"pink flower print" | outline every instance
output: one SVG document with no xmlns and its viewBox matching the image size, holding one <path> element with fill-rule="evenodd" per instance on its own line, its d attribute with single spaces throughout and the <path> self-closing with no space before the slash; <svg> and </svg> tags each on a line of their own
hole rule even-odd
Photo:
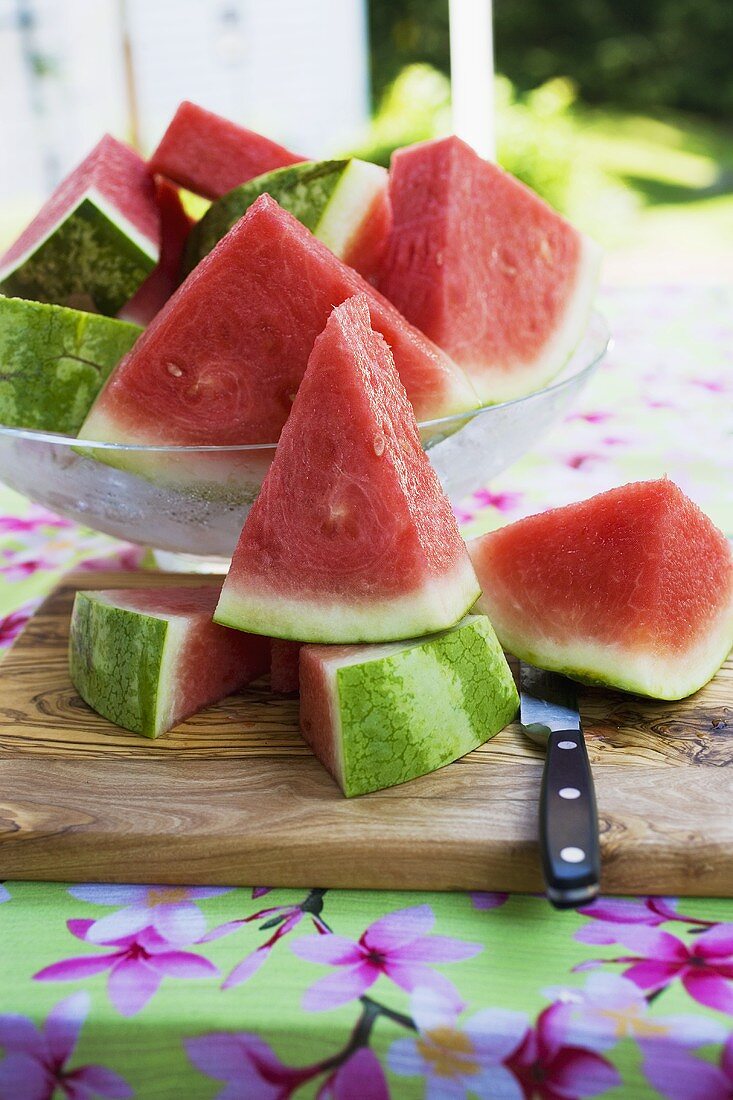
<svg viewBox="0 0 733 1100">
<path fill-rule="evenodd" d="M 487 892 L 475 891 L 469 893 L 473 907 L 478 910 L 483 911 L 491 910 L 503 906 L 508 900 L 510 895 L 507 893 Z"/>
<path fill-rule="evenodd" d="M 455 507 L 453 509 L 454 517 L 459 526 L 469 524 L 475 519 L 477 513 Z"/>
<path fill-rule="evenodd" d="M 689 995 L 700 1004 L 733 1015 L 733 923 L 720 923 L 696 937 L 689 945 L 669 933 L 643 926 L 628 926 L 617 936 L 617 941 L 637 954 L 608 960 L 591 960 L 578 966 L 574 970 L 585 970 L 611 963 L 632 964 L 623 974 L 648 994 L 659 993 L 678 978 Z"/>
<path fill-rule="evenodd" d="M 336 972 L 318 980 L 305 994 L 302 1006 L 308 1011 L 322 1011 L 338 1007 L 360 997 L 383 975 L 408 992 L 419 986 L 430 988 L 458 1006 L 462 1003 L 454 984 L 430 967 L 472 958 L 483 950 L 482 945 L 429 934 L 436 920 L 429 905 L 421 905 L 400 910 L 382 917 L 368 927 L 357 942 L 339 935 L 313 936 L 298 939 L 291 946 L 296 955 L 308 961 L 338 967 Z"/>
<path fill-rule="evenodd" d="M 0 903 L 6 902 L 11 900 L 11 896 L 7 888 L 4 884 L 0 883 Z"/>
<path fill-rule="evenodd" d="M 565 465 L 572 469 L 577 470 L 583 469 L 594 462 L 603 460 L 603 456 L 592 453 L 578 453 L 568 456 L 565 460 Z"/>
<path fill-rule="evenodd" d="M 213 1033 L 185 1040 L 184 1045 L 191 1063 L 204 1075 L 227 1083 L 225 1088 L 216 1094 L 216 1100 L 282 1100 L 287 1100 L 298 1087 L 322 1071 L 320 1066 L 298 1069 L 287 1066 L 280 1061 L 267 1043 L 252 1033 Z"/>
<path fill-rule="evenodd" d="M 525 1014 L 499 1009 L 488 1009 L 477 1012 L 469 1019 L 459 1022 L 460 1010 L 453 1000 L 446 1000 L 430 988 L 416 988 L 412 995 L 411 1012 L 418 1032 L 417 1037 L 407 1037 L 393 1042 L 389 1050 L 388 1063 L 390 1070 L 398 1076 L 423 1076 L 426 1083 L 426 1098 L 458 1100 L 468 1093 L 489 1100 L 522 1100 L 522 1090 L 516 1078 L 503 1063 L 518 1049 L 528 1030 L 529 1023 Z"/>
<path fill-rule="evenodd" d="M 330 929 L 320 916 L 323 905 L 323 897 L 326 891 L 322 889 L 312 889 L 302 903 L 272 907 L 261 910 L 247 917 L 231 921 L 213 929 L 202 938 L 201 942 L 210 942 L 238 930 L 245 924 L 264 919 L 261 930 L 275 929 L 273 935 L 240 962 L 225 979 L 222 988 L 231 988 L 247 981 L 263 966 L 276 944 L 296 927 L 305 917 L 309 917 L 320 936 L 330 933 Z M 263 892 L 268 892 L 270 888 L 265 888 Z"/>
<path fill-rule="evenodd" d="M 95 557 L 83 561 L 79 566 L 81 570 L 90 572 L 116 570 L 127 571 L 134 571 L 140 568 L 141 561 L 144 555 L 144 550 L 139 546 L 124 546 L 114 553 Z"/>
<path fill-rule="evenodd" d="M 34 533 L 44 528 L 50 528 L 61 529 L 73 527 L 73 522 L 57 516 L 40 508 L 33 507 L 27 516 L 22 517 L 14 516 L 0 516 L 0 533 Z"/>
<path fill-rule="evenodd" d="M 670 1100 L 733 1100 L 733 1033 L 723 1047 L 719 1064 L 714 1065 L 694 1057 L 687 1051 L 672 1043 L 658 1043 L 645 1047 L 642 1069 L 647 1079 L 660 1096 Z"/>
<path fill-rule="evenodd" d="M 254 900 L 258 899 L 272 891 L 273 888 L 267 887 L 257 886 L 259 887 L 253 887 L 251 891 L 251 898 Z"/>
<path fill-rule="evenodd" d="M 44 561 L 40 559 L 32 559 L 24 561 L 16 562 L 10 565 L 0 567 L 0 571 L 8 582 L 18 582 L 24 580 L 28 577 L 45 568 L 54 568 L 54 563 Z"/>
<path fill-rule="evenodd" d="M 66 981 L 83 979 L 110 970 L 106 989 L 111 1002 L 122 1016 L 131 1016 L 142 1010 L 155 993 L 165 977 L 181 979 L 202 979 L 218 975 L 218 969 L 208 960 L 196 954 L 171 949 L 171 945 L 151 927 L 134 934 L 106 941 L 104 945 L 113 949 L 101 955 L 87 955 L 66 959 L 46 967 L 34 975 L 36 981 Z M 72 935 L 88 943 L 88 933 L 95 922 L 87 920 L 69 920 L 67 926 Z"/>
<path fill-rule="evenodd" d="M 727 392 L 728 387 L 724 379 L 706 379 L 692 378 L 692 384 L 714 394 L 721 394 Z"/>
<path fill-rule="evenodd" d="M 31 616 L 27 611 L 18 611 L 9 614 L 0 620 L 0 647 L 9 647 L 22 631 L 29 620 Z"/>
<path fill-rule="evenodd" d="M 382 1067 L 376 1055 L 367 1047 L 360 1047 L 325 1080 L 317 1093 L 316 1100 L 357 1100 L 389 1100 L 389 1090 Z"/>
<path fill-rule="evenodd" d="M 574 939 L 584 943 L 609 944 L 617 942 L 623 925 L 641 925 L 655 927 L 669 921 L 676 921 L 700 927 L 710 927 L 715 923 L 701 918 L 684 916 L 677 911 L 677 898 L 648 897 L 643 900 L 616 898 L 601 899 L 577 911 L 581 914 L 591 918 L 597 923 L 585 926 L 575 933 Z"/>
<path fill-rule="evenodd" d="M 0 1047 L 4 1048 L 6 1056 L 0 1064 L 0 1100 L 50 1100 L 60 1092 L 70 1100 L 90 1100 L 94 1097 L 124 1098 L 133 1096 L 133 1090 L 121 1076 L 100 1065 L 85 1065 L 72 1069 L 68 1068 L 90 1006 L 90 998 L 86 992 L 79 992 L 55 1004 L 40 1031 L 30 1019 L 17 1015 L 0 1015 Z"/>
<path fill-rule="evenodd" d="M 510 512 L 517 507 L 523 498 L 523 494 L 519 492 L 501 491 L 495 492 L 486 487 L 473 492 L 473 498 L 479 504 L 484 507 L 492 507 L 501 512 Z"/>
<path fill-rule="evenodd" d="M 600 972 L 589 974 L 584 989 L 557 989 L 545 991 L 547 995 L 572 1007 L 565 1030 L 566 1042 L 601 1052 L 611 1048 L 624 1038 L 630 1038 L 641 1044 L 668 1039 L 678 1044 L 693 1047 L 723 1041 L 727 1032 L 723 1024 L 702 1015 L 689 1015 L 651 1016 L 651 1007 L 640 988 L 633 982 L 619 975 Z"/>
<path fill-rule="evenodd" d="M 98 905 L 122 907 L 92 923 L 86 938 L 88 942 L 101 944 L 134 934 L 151 926 L 162 939 L 173 945 L 194 943 L 202 937 L 206 929 L 206 918 L 195 902 L 227 893 L 232 888 L 108 885 L 95 884 L 70 887 L 69 892 L 76 899 Z"/>
<path fill-rule="evenodd" d="M 568 422 L 577 421 L 583 421 L 590 424 L 601 424 L 606 422 L 614 417 L 613 413 L 605 411 L 593 411 L 584 413 L 577 412 L 569 415 L 564 419 Z"/>
<path fill-rule="evenodd" d="M 527 1032 L 521 1045 L 505 1062 L 521 1086 L 521 1096 L 526 1100 L 575 1100 L 595 1096 L 621 1084 L 620 1075 L 613 1065 L 595 1051 L 568 1042 L 569 1006 L 557 1003 L 544 1010 L 537 1019 L 536 1027 Z"/>
</svg>

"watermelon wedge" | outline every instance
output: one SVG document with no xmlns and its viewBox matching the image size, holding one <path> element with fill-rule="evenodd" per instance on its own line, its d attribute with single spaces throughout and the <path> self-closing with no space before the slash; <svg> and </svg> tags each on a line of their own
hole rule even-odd
<svg viewBox="0 0 733 1100">
<path fill-rule="evenodd" d="M 119 316 L 123 319 L 145 326 L 153 319 L 180 284 L 182 259 L 188 235 L 195 222 L 186 212 L 181 201 L 178 188 L 160 176 L 156 180 L 156 199 L 160 215 L 161 231 L 161 246 L 159 263 L 135 294 L 120 311 Z"/>
<path fill-rule="evenodd" d="M 629 484 L 583 501 L 522 520 L 469 542 L 469 550 L 484 591 L 478 607 L 488 614 L 505 649 L 542 668 L 558 671 L 587 683 L 601 684 L 660 699 L 680 699 L 695 692 L 715 674 L 733 645 L 733 563 L 727 540 L 673 482 L 662 480 Z"/>
<path fill-rule="evenodd" d="M 267 193 L 301 222 L 336 255 L 369 279 L 377 271 L 386 247 L 389 228 L 388 173 L 383 167 L 354 159 L 305 162 L 264 174 L 233 190 L 213 204 L 191 232 L 186 252 L 186 269 L 191 270 L 237 222 L 260 195 Z"/>
<path fill-rule="evenodd" d="M 270 684 L 272 691 L 283 694 L 291 694 L 299 691 L 299 656 L 302 647 L 301 643 L 272 638 L 271 645 Z"/>
<path fill-rule="evenodd" d="M 155 318 L 133 350 L 111 376 L 80 432 L 80 438 L 127 443 L 190 445 L 272 444 L 278 439 L 305 370 L 313 344 L 328 319 L 332 306 L 361 291 L 367 293 L 373 324 L 391 346 L 397 368 L 419 417 L 426 419 L 476 406 L 478 401 L 462 371 L 399 314 L 397 310 L 266 194 L 262 196 L 193 272 Z M 243 480 L 242 462 L 252 463 L 252 453 L 223 452 L 189 456 L 181 467 L 161 456 L 120 453 L 107 458 L 156 481 L 208 484 L 212 493 L 250 492 Z"/>
<path fill-rule="evenodd" d="M 138 326 L 114 319 L 54 305 L 21 299 L 0 297 L 0 425 L 73 435 L 77 433 L 91 405 L 111 371 L 132 346 L 142 331 Z"/>
<path fill-rule="evenodd" d="M 207 587 L 153 588 L 77 592 L 72 615 L 70 638 L 70 670 L 72 682 L 85 702 L 104 717 L 125 728 L 154 739 L 203 708 L 246 686 L 266 671 L 270 660 L 267 639 L 229 631 L 210 621 L 218 598 L 218 588 Z"/>
<path fill-rule="evenodd" d="M 442 767 L 470 752 L 503 729 L 516 715 L 519 700 L 513 678 L 488 618 L 472 614 L 452 629 L 425 639 L 374 646 L 304 646 L 301 655 L 300 725 L 302 736 L 347 796 L 354 796 L 399 784 Z"/>
<path fill-rule="evenodd" d="M 395 153 L 389 175 L 393 222 L 389 244 L 377 285 L 402 313 L 464 368 L 485 404 L 511 400 L 541 388 L 563 367 L 583 334 L 597 287 L 601 250 L 516 179 L 482 158 L 458 138 L 452 137 L 411 146 Z"/>
<path fill-rule="evenodd" d="M 39 213 L 0 260 L 0 291 L 4 294 L 114 315 L 142 284 L 158 262 L 160 245 L 160 222 L 153 179 L 144 162 L 131 148 L 106 135 L 85 159 L 58 187 Z"/>
<path fill-rule="evenodd" d="M 296 163 L 304 159 L 265 137 L 238 125 L 189 101 L 182 101 L 149 162 L 151 170 L 206 198 L 216 199 L 250 179 L 277 168 Z"/>
<path fill-rule="evenodd" d="M 358 295 L 334 309 L 311 354 L 307 370 L 260 493 L 248 515 L 214 616 L 217 622 L 243 630 L 302 641 L 340 642 L 383 641 L 423 635 L 455 624 L 479 596 L 478 586 L 448 501 L 421 446 L 418 427 L 386 341 L 370 327 L 370 303 L 366 295 Z"/>
</svg>

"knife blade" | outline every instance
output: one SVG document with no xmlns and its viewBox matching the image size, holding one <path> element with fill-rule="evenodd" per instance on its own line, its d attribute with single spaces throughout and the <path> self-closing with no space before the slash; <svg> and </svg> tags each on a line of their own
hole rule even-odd
<svg viewBox="0 0 733 1100">
<path fill-rule="evenodd" d="M 525 735 L 546 749 L 540 801 L 539 830 L 541 858 L 547 897 L 556 908 L 576 908 L 592 901 L 598 895 L 600 880 L 600 849 L 595 791 L 578 709 L 575 685 L 566 677 L 520 662 L 520 721 Z"/>
</svg>

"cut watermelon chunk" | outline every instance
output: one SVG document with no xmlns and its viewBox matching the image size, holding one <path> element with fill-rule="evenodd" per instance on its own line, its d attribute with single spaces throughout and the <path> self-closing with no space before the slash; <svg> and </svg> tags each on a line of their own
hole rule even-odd
<svg viewBox="0 0 733 1100">
<path fill-rule="evenodd" d="M 149 162 L 151 170 L 206 198 L 216 199 L 250 179 L 277 168 L 305 160 L 265 137 L 238 125 L 189 101 L 182 101 Z"/>
<path fill-rule="evenodd" d="M 191 270 L 237 222 L 260 195 L 267 193 L 302 223 L 335 254 L 367 278 L 374 275 L 385 250 L 389 228 L 388 175 L 385 168 L 356 159 L 301 163 L 262 175 L 233 190 L 213 204 L 191 233 L 186 253 L 186 269 Z"/>
<path fill-rule="evenodd" d="M 186 212 L 181 201 L 178 188 L 161 177 L 156 180 L 156 193 L 161 225 L 161 246 L 159 263 L 133 297 L 122 309 L 119 314 L 121 318 L 146 326 L 160 310 L 181 283 L 181 268 L 184 249 L 190 231 L 195 222 Z"/>
<path fill-rule="evenodd" d="M 301 655 L 300 725 L 303 737 L 347 796 L 354 796 L 399 784 L 442 767 L 480 746 L 515 718 L 519 701 L 513 677 L 487 617 L 472 615 L 450 630 L 426 639 L 375 646 L 304 646 Z"/>
<path fill-rule="evenodd" d="M 262 489 L 247 517 L 216 612 L 216 621 L 240 629 L 301 641 L 345 642 L 380 641 L 419 636 L 455 624 L 479 595 L 478 585 L 449 504 L 423 450 L 413 412 L 384 339 L 370 328 L 369 300 L 360 294 L 334 310 L 312 351 L 307 370 Z"/>
<path fill-rule="evenodd" d="M 267 195 L 263 195 L 191 274 L 147 329 L 132 353 L 121 362 L 92 409 L 79 436 L 92 440 L 148 444 L 232 445 L 276 442 L 287 418 L 317 334 L 323 329 L 333 305 L 360 291 L 367 292 L 373 325 L 390 344 L 399 373 L 419 416 L 425 419 L 477 406 L 477 399 L 462 371 L 410 324 L 382 297 Z M 252 459 L 234 452 L 188 457 L 185 466 L 166 464 L 164 457 L 124 453 L 104 456 L 155 480 L 211 482 L 211 492 L 224 485 L 229 493 L 242 486 L 241 463 Z"/>
<path fill-rule="evenodd" d="M 54 305 L 21 299 L 0 297 L 0 423 L 6 426 L 75 435 L 112 369 L 130 349 L 142 331 L 138 326 L 114 319 Z"/>
<path fill-rule="evenodd" d="M 390 173 L 390 194 L 393 216 L 391 236 L 378 285 L 408 319 L 446 351 L 467 372 L 484 404 L 512 399 L 541 388 L 563 367 L 583 334 L 597 287 L 601 250 L 517 180 L 477 154 L 460 139 L 453 137 L 420 144 L 395 152 Z"/>
<path fill-rule="evenodd" d="M 160 226 L 153 179 L 143 160 L 133 150 L 107 135 L 61 184 L 25 230 L 0 260 L 0 290 L 5 294 L 114 315 L 146 279 L 159 260 Z"/>
<path fill-rule="evenodd" d="M 72 616 L 70 639 L 70 676 L 81 697 L 98 713 L 121 726 L 153 739 L 203 708 L 246 686 L 265 672 L 269 663 L 269 647 L 266 639 L 228 630 L 211 622 L 219 591 L 209 586 L 197 588 L 156 588 L 77 592 Z"/>
<path fill-rule="evenodd" d="M 574 504 L 525 519 L 471 541 L 468 547 L 484 591 L 478 607 L 488 614 L 504 647 L 526 661 L 592 684 L 603 684 L 660 699 L 680 699 L 695 692 L 715 674 L 733 645 L 733 564 L 727 540 L 671 480 L 633 483 Z"/>
<path fill-rule="evenodd" d="M 271 644 L 270 684 L 272 691 L 284 694 L 298 693 L 299 688 L 299 656 L 302 647 L 301 643 L 272 638 Z"/>
</svg>

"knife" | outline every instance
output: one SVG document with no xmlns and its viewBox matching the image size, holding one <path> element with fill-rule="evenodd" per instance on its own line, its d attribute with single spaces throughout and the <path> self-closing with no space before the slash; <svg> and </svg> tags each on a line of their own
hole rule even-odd
<svg viewBox="0 0 733 1100">
<path fill-rule="evenodd" d="M 563 676 L 541 670 L 520 662 L 520 719 L 524 734 L 547 749 L 542 781 L 539 822 L 541 857 L 548 900 L 557 908 L 576 908 L 592 901 L 598 895 L 600 879 L 600 848 L 594 784 L 582 730 L 574 684 Z"/>
</svg>

